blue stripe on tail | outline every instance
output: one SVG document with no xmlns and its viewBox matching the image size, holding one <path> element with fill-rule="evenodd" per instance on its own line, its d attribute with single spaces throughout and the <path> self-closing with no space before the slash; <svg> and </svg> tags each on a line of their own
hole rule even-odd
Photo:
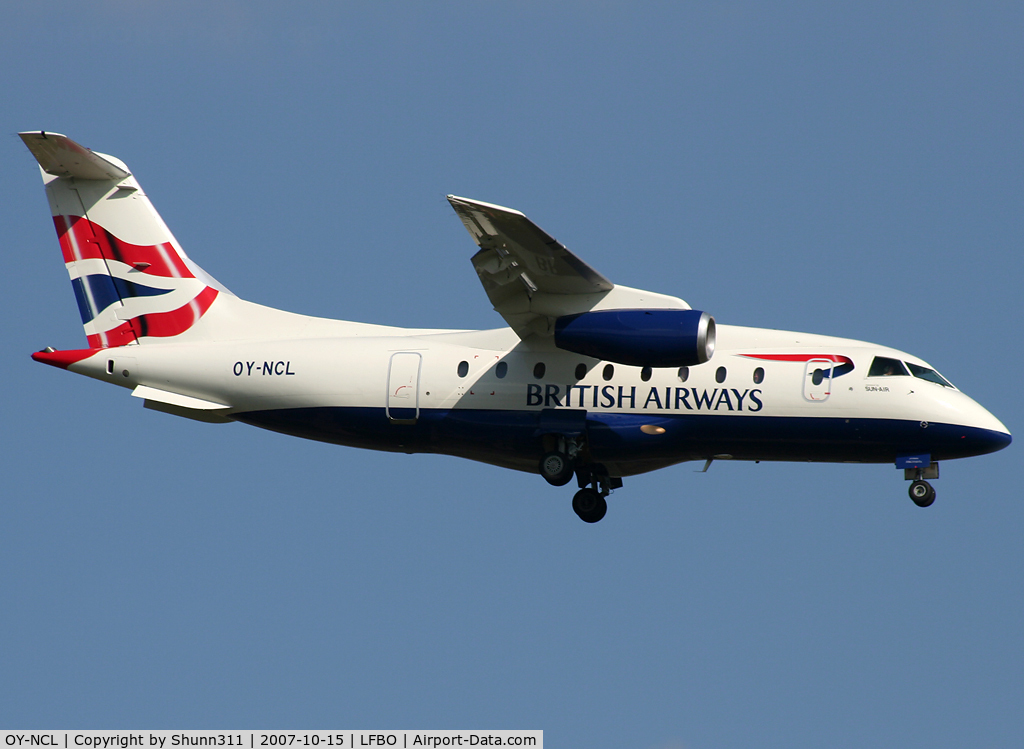
<svg viewBox="0 0 1024 749">
<path fill-rule="evenodd" d="M 170 293 L 172 289 L 156 288 L 104 274 L 95 274 L 71 279 L 83 324 L 88 323 L 111 304 L 128 298 L 160 295 Z"/>
</svg>

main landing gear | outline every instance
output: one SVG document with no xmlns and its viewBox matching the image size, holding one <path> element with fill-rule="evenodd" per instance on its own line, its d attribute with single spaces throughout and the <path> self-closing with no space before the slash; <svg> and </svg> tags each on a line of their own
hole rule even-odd
<svg viewBox="0 0 1024 749">
<path fill-rule="evenodd" d="M 604 517 L 607 511 L 607 504 L 605 498 L 597 490 L 588 487 L 579 490 L 573 497 L 572 504 L 573 509 L 582 521 L 589 523 L 596 523 Z"/>
<path fill-rule="evenodd" d="M 575 471 L 574 462 L 567 454 L 560 452 L 548 452 L 542 458 L 539 465 L 539 471 L 546 481 L 554 486 L 564 486 L 572 479 Z"/>
<path fill-rule="evenodd" d="M 544 454 L 539 463 L 539 472 L 552 486 L 563 486 L 571 481 L 576 469 L 576 464 L 581 452 L 581 446 L 578 439 L 561 436 L 549 435 L 547 439 L 549 451 Z"/>
<path fill-rule="evenodd" d="M 575 474 L 580 490 L 573 497 L 572 506 L 577 515 L 586 523 L 596 523 L 604 517 L 607 511 L 606 498 L 612 490 L 622 486 L 622 479 L 610 477 L 604 466 L 588 462 L 579 438 L 550 435 L 546 445 L 548 449 L 539 462 L 538 471 L 548 483 L 554 486 L 563 486 L 570 482 Z"/>
</svg>

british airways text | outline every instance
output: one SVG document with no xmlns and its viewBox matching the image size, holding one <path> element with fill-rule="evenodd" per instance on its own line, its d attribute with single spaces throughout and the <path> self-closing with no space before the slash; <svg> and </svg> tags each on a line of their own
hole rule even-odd
<svg viewBox="0 0 1024 749">
<path fill-rule="evenodd" d="M 586 385 L 571 385 L 564 388 L 554 384 L 528 384 L 527 389 L 526 406 L 559 407 L 578 407 L 659 410 L 738 411 L 759 412 L 763 407 L 760 389 L 715 388 L 709 391 L 705 389 L 678 387 L 650 387 L 646 394 L 637 393 L 637 387 Z"/>
</svg>

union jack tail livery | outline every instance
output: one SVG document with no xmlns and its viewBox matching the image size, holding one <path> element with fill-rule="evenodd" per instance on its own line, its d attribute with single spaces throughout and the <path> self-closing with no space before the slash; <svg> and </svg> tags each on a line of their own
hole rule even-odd
<svg viewBox="0 0 1024 749">
<path fill-rule="evenodd" d="M 90 348 L 107 348 L 180 336 L 188 332 L 205 315 L 220 293 L 230 293 L 187 257 L 124 163 L 113 157 L 92 152 L 63 135 L 45 132 L 24 132 L 20 136 L 39 163 L 66 267 L 69 273 Z"/>
</svg>

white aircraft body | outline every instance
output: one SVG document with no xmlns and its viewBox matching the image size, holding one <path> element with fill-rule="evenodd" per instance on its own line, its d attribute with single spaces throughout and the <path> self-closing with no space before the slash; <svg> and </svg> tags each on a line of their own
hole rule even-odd
<svg viewBox="0 0 1024 749">
<path fill-rule="evenodd" d="M 308 317 L 238 299 L 186 256 L 123 161 L 85 149 L 64 135 L 26 131 L 20 135 L 39 163 L 59 240 L 84 323 L 89 348 L 33 353 L 34 360 L 130 389 L 149 408 L 210 423 L 236 421 L 305 438 L 348 446 L 407 453 L 442 453 L 539 474 L 555 486 L 578 481 L 573 508 L 585 522 L 600 521 L 607 509 L 605 497 L 627 477 L 685 461 L 766 460 L 893 464 L 903 469 L 915 504 L 929 506 L 936 495 L 927 479 L 938 478 L 938 461 L 990 453 L 1010 445 L 1011 435 L 1001 422 L 914 355 L 861 341 L 777 330 L 719 325 L 678 298 L 615 285 L 515 210 L 449 195 L 449 201 L 480 249 L 471 260 L 494 308 L 511 327 L 485 331 L 410 329 Z"/>
</svg>

